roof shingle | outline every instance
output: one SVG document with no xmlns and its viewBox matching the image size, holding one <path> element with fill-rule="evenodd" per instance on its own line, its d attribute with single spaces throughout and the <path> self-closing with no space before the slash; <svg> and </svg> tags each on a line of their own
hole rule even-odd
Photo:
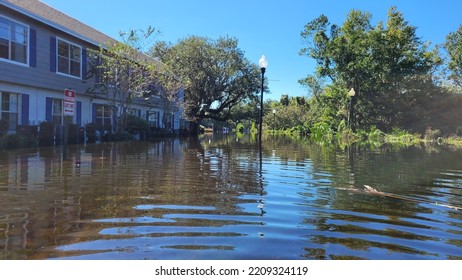
<svg viewBox="0 0 462 280">
<path fill-rule="evenodd" d="M 84 40 L 97 46 L 107 46 L 115 42 L 116 40 L 97 30 L 57 10 L 38 0 L 0 0 L 0 4 L 3 4 L 37 20 L 61 30 L 74 36 L 79 37 Z"/>
</svg>

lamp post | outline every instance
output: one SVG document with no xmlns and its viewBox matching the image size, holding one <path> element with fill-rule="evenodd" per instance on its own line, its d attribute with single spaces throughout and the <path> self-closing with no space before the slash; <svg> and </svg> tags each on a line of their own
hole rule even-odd
<svg viewBox="0 0 462 280">
<path fill-rule="evenodd" d="M 276 123 L 275 121 L 276 109 L 273 108 L 272 112 L 273 114 L 273 135 L 275 133 Z"/>
<path fill-rule="evenodd" d="M 259 145 L 261 148 L 262 138 L 262 132 L 263 112 L 263 102 L 264 82 L 264 76 L 268 62 L 265 56 L 263 54 L 259 60 L 259 64 L 261 71 L 262 78 L 261 81 L 261 93 L 260 106 L 259 125 Z"/>
<path fill-rule="evenodd" d="M 351 123 L 350 123 L 352 108 L 352 100 L 356 93 L 354 89 L 355 88 L 351 88 L 349 92 L 348 91 L 348 96 L 350 100 L 349 99 L 349 104 L 348 121 L 348 128 L 351 129 Z"/>
</svg>

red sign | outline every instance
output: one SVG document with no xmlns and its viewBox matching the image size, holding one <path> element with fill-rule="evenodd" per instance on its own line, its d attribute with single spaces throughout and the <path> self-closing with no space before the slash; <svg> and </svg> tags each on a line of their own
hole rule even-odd
<svg viewBox="0 0 462 280">
<path fill-rule="evenodd" d="M 64 95 L 64 115 L 67 116 L 74 116 L 75 108 L 75 101 L 76 93 L 74 90 L 66 89 L 65 88 Z"/>
</svg>

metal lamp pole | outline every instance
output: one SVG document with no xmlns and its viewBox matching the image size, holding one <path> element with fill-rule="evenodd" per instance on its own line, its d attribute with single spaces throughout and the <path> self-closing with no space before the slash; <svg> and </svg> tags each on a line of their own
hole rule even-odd
<svg viewBox="0 0 462 280">
<path fill-rule="evenodd" d="M 351 89 L 348 93 L 349 100 L 349 104 L 348 121 L 348 129 L 351 129 L 351 120 L 352 104 L 352 99 L 355 95 L 356 93 L 354 89 L 355 88 L 351 88 Z"/>
<path fill-rule="evenodd" d="M 273 116 L 273 134 L 275 134 L 276 123 L 276 119 L 275 117 L 276 113 L 276 109 L 274 109 L 272 110 Z"/>
<path fill-rule="evenodd" d="M 259 125 L 259 145 L 261 148 L 262 138 L 262 132 L 263 112 L 263 103 L 264 83 L 264 76 L 268 62 L 265 56 L 263 54 L 259 61 L 259 67 L 260 65 L 262 79 L 261 80 L 261 95 L 260 106 Z"/>
</svg>

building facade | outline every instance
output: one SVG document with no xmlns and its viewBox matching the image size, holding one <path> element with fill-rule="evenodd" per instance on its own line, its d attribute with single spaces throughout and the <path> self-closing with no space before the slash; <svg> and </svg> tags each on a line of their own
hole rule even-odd
<svg viewBox="0 0 462 280">
<path fill-rule="evenodd" d="M 51 122 L 58 126 L 71 123 L 81 127 L 91 123 L 104 126 L 113 125 L 116 120 L 109 102 L 104 96 L 96 97 L 88 93 L 88 89 L 93 87 L 97 81 L 95 76 L 89 74 L 89 50 L 105 46 L 116 40 L 68 16 L 37 0 L 0 0 L 0 119 L 8 128 L 8 132 L 15 132 L 19 126 L 37 126 L 43 122 Z M 152 127 L 171 129 L 175 131 L 180 130 L 181 110 L 171 113 L 170 127 L 163 127 L 163 110 L 154 96 L 149 99 L 141 98 L 134 103 L 129 113 L 145 118 Z M 65 91 L 75 93 L 75 96 L 66 96 Z"/>
</svg>

